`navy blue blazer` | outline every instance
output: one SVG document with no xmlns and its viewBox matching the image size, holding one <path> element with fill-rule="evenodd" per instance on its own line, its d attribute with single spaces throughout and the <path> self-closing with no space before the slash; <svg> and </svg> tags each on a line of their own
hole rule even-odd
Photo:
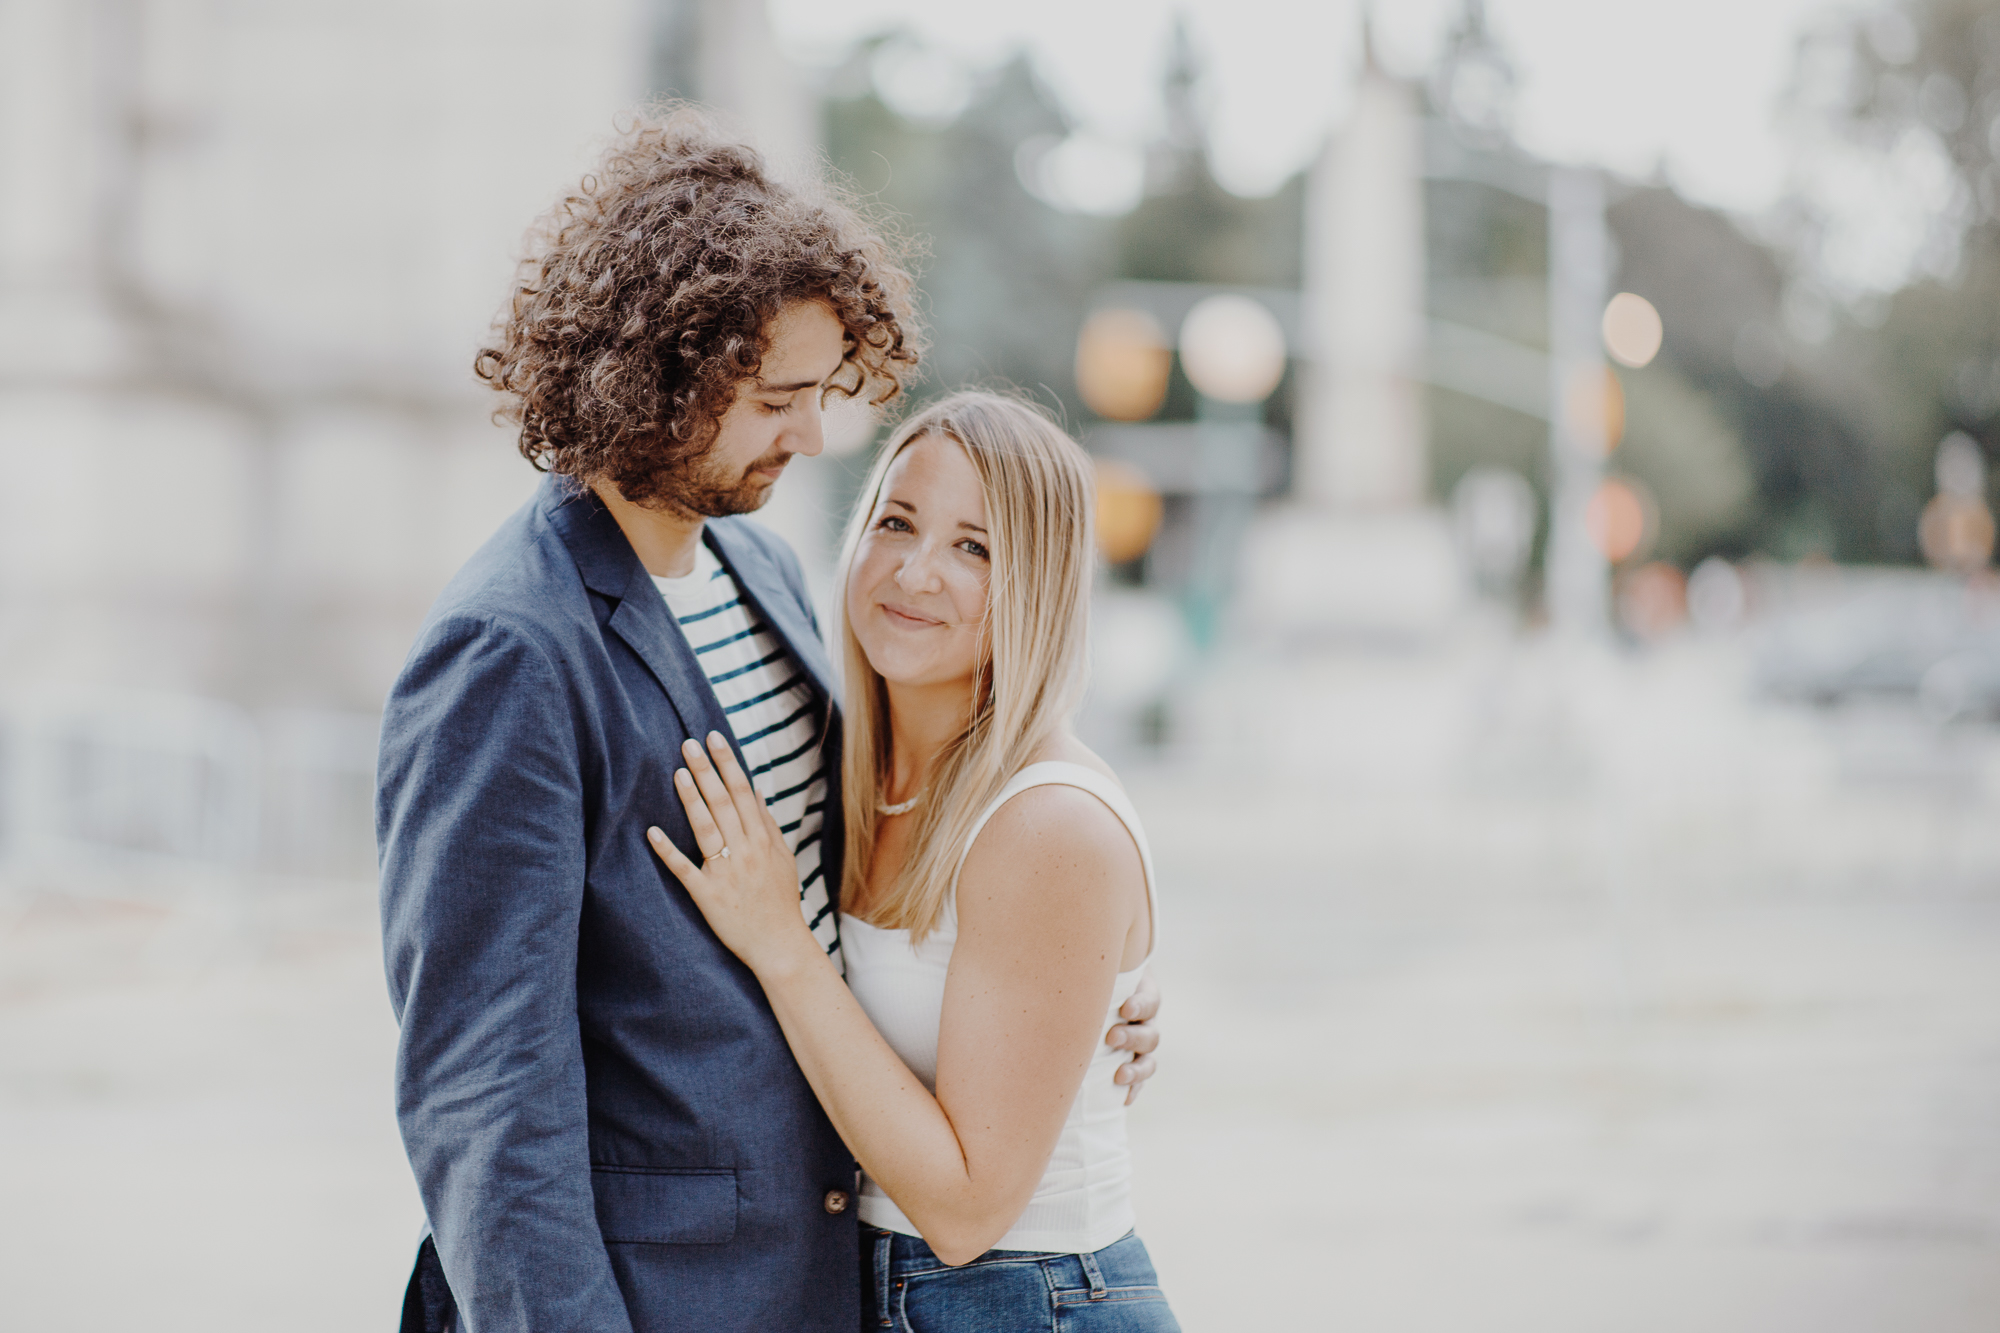
<svg viewBox="0 0 2000 1333">
<path fill-rule="evenodd" d="M 698 857 L 670 779 L 683 738 L 730 729 L 685 636 L 610 514 L 595 497 L 553 477 L 459 572 L 434 605 L 384 710 L 376 808 L 386 971 L 401 1034 L 396 1069 L 397 1116 L 433 1234 L 408 1297 L 405 1327 L 448 1326 L 453 1308 L 469 1333 L 853 1330 L 859 1322 L 855 1209 L 828 1212 L 828 1192 L 854 1190 L 857 1166 L 815 1100 L 753 975 L 722 946 L 643 836 L 652 823 Z M 746 519 L 710 521 L 705 539 L 812 680 L 829 712 L 826 872 L 834 895 L 840 866 L 839 731 L 830 670 L 796 558 L 778 538 Z"/>
</svg>

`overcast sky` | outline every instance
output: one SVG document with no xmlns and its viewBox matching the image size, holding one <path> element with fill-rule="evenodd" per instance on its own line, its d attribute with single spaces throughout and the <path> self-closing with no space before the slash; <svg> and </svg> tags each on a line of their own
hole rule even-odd
<svg viewBox="0 0 2000 1333">
<path fill-rule="evenodd" d="M 984 65 L 1025 46 L 1061 100 L 1086 129 L 1113 140 L 1141 143 L 1155 129 L 1159 83 L 1173 14 L 1185 12 L 1204 61 L 1219 174 L 1240 193 L 1266 192 L 1303 163 L 1342 112 L 1358 50 L 1358 7 L 1352 0 L 993 0 L 771 0 L 772 18 L 789 53 L 807 63 L 828 64 L 862 35 L 904 25 L 970 65 Z M 1829 8 L 1822 0 L 1489 0 L 1489 22 L 1520 73 L 1517 129 L 1527 147 L 1553 157 L 1649 176 L 1658 164 L 1690 196 L 1748 214 L 1765 209 L 1784 187 L 1784 153 L 1772 113 L 1788 77 L 1795 38 L 1806 22 Z M 1458 6 L 1456 0 L 1396 0 L 1375 5 L 1384 61 L 1402 73 L 1423 73 Z M 934 70 L 912 74 L 913 97 L 949 100 Z"/>
</svg>

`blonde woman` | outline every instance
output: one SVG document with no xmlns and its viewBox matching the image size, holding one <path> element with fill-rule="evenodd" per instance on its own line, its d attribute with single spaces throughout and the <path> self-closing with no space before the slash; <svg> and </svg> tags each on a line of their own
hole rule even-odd
<svg viewBox="0 0 2000 1333">
<path fill-rule="evenodd" d="M 903 423 L 874 467 L 843 545 L 837 636 L 844 659 L 846 858 L 840 915 L 846 982 L 802 922 L 794 860 L 722 736 L 688 744 L 675 782 L 704 861 L 698 867 L 655 829 L 648 838 L 723 941 L 756 975 L 811 1086 L 864 1170 L 861 1201 L 864 1327 L 964 1332 L 1051 1329 L 1120 1333 L 1178 1329 L 1132 1221 L 1119 1053 L 1099 1039 L 1139 980 L 1156 932 L 1149 852 L 1136 814 L 1110 770 L 1068 727 L 1084 683 L 1092 553 L 1090 464 L 1077 445 L 1034 408 L 994 394 L 960 392 Z"/>
</svg>

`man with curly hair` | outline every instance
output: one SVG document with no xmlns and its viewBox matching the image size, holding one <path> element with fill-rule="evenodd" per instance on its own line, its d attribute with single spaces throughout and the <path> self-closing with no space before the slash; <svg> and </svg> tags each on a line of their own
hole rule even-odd
<svg viewBox="0 0 2000 1333">
<path fill-rule="evenodd" d="M 821 451 L 820 407 L 829 395 L 888 402 L 917 362 L 909 277 L 879 233 L 835 193 L 777 184 L 754 154 L 686 111 L 639 119 L 540 227 L 494 337 L 474 367 L 505 399 L 525 456 L 550 476 L 457 575 L 432 607 L 384 711 L 377 803 L 386 966 L 400 1030 L 397 1115 L 430 1223 L 404 1303 L 404 1330 L 851 1331 L 859 1321 L 854 1162 L 816 1102 L 755 979 L 719 942 L 644 841 L 649 823 L 694 849 L 671 779 L 684 739 L 726 736 L 784 830 L 800 874 L 801 909 L 829 954 L 838 955 L 840 725 L 831 670 L 795 554 L 750 519 L 794 456 Z M 1120 1040 L 1149 1050 L 1150 1030 Z"/>
</svg>

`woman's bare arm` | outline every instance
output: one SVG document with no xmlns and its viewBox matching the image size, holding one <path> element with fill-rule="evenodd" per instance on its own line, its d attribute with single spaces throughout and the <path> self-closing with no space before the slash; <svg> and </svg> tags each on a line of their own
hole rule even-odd
<svg viewBox="0 0 2000 1333">
<path fill-rule="evenodd" d="M 989 822 L 966 861 L 958 896 L 959 928 L 943 1011 L 935 1098 L 887 1046 L 806 928 L 797 908 L 796 871 L 775 825 L 719 737 L 711 737 L 710 756 L 689 745 L 690 775 L 676 780 L 707 863 L 698 868 L 654 830 L 651 841 L 724 941 L 757 975 L 803 1072 L 847 1145 L 947 1264 L 975 1259 L 1004 1234 L 1032 1196 L 1095 1048 L 1135 911 L 1145 911 L 1143 872 L 1135 849 L 1118 818 L 1087 792 L 1065 787 L 1035 787 L 1011 800 Z"/>
</svg>

